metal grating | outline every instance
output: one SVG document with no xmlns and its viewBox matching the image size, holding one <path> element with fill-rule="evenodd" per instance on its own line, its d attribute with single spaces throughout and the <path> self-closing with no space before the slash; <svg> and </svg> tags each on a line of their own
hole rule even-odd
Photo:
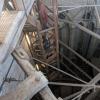
<svg viewBox="0 0 100 100">
<path fill-rule="evenodd" d="M 0 18 L 0 43 L 4 43 L 2 42 L 4 41 L 8 31 L 9 31 L 11 27 L 13 22 L 17 15 L 17 12 L 13 11 L 11 12 L 6 11 L 2 12 L 2 14 Z"/>
</svg>

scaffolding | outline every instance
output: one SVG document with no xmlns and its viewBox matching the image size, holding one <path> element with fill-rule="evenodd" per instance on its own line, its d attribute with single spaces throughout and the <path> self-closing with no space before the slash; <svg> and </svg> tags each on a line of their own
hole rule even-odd
<svg viewBox="0 0 100 100">
<path fill-rule="evenodd" d="M 76 99 L 80 100 L 83 95 L 91 90 L 95 90 L 93 92 L 98 88 L 99 90 L 100 86 L 97 81 L 100 81 L 100 69 L 74 50 L 69 46 L 59 39 L 59 31 L 58 23 L 59 21 L 76 27 L 93 37 L 99 40 L 100 40 L 100 36 L 91 30 L 83 26 L 78 23 L 71 20 L 61 19 L 58 18 L 58 14 L 68 11 L 76 10 L 80 8 L 94 8 L 96 15 L 96 19 L 98 23 L 99 26 L 100 24 L 100 18 L 98 10 L 98 8 L 100 5 L 96 5 L 95 2 L 91 5 L 82 5 L 75 7 L 77 6 L 57 6 L 57 0 L 52 0 L 50 1 L 51 5 L 48 7 L 45 3 L 41 6 L 44 6 L 47 11 L 48 21 L 45 26 L 43 22 L 43 18 L 41 18 L 42 14 L 41 16 L 40 10 L 38 7 L 40 3 L 40 0 L 37 0 L 36 5 L 34 5 L 34 0 L 31 0 L 31 5 L 27 11 L 26 7 L 25 2 L 22 3 L 24 11 L 13 12 L 15 15 L 13 16 L 12 14 L 11 19 L 12 17 L 16 17 L 16 13 L 20 12 L 23 16 L 22 22 L 24 19 L 24 21 L 20 27 L 21 27 L 21 29 L 16 31 L 20 33 L 19 34 L 13 35 L 18 36 L 16 41 L 15 44 L 11 44 L 11 39 L 8 41 L 10 42 L 8 46 L 4 46 L 4 47 L 9 48 L 5 50 L 5 54 L 2 53 L 3 51 L 0 53 L 4 55 L 1 59 L 1 63 L 7 57 L 5 56 L 11 53 L 13 53 L 12 54 L 14 58 L 21 67 L 26 74 L 27 74 L 28 78 L 20 84 L 13 94 L 11 93 L 5 96 L 0 98 L 0 100 L 10 100 L 13 98 L 13 100 L 31 99 L 35 94 L 39 92 L 43 99 L 46 100 L 60 100 L 60 98 L 58 99 L 54 96 L 50 89 L 49 90 L 48 84 L 53 85 L 62 86 L 77 87 L 81 87 L 80 91 L 67 97 L 63 99 L 66 100 L 76 100 Z M 22 34 L 23 32 L 26 39 L 32 56 L 31 59 L 32 60 L 37 64 L 43 64 L 55 70 L 72 78 L 80 82 L 76 84 L 74 83 L 70 83 L 52 82 L 48 82 L 47 80 L 41 72 L 37 72 L 33 67 L 29 61 L 30 60 L 29 58 L 23 49 L 19 48 L 15 49 L 16 45 Z M 93 78 L 89 75 L 83 70 L 60 51 L 60 47 L 65 48 L 75 55 L 80 59 L 98 72 L 98 74 Z M 71 64 L 86 77 L 89 79 L 89 82 L 85 81 L 82 79 L 72 70 L 63 62 L 63 58 Z M 40 22 L 38 21 L 38 24 L 33 18 L 32 10 L 35 10 L 31 7 L 34 6 L 38 13 Z M 60 69 L 60 63 L 64 65 L 67 69 L 71 71 L 72 74 L 66 72 Z M 0 34 L 0 42 L 2 42 L 2 46 L 3 45 L 3 41 L 6 37 L 1 35 L 3 34 Z M 14 3 L 15 9 L 20 10 L 18 9 L 22 10 L 20 6 L 19 8 L 17 4 L 14 0 Z M 8 33 L 7 32 L 8 26 L 12 25 L 9 21 L 6 28 L 6 30 L 2 32 Z M 0 91 L 5 81 L 7 81 L 7 73 L 6 77 L 2 84 L 0 88 Z M 58 7 L 65 8 L 69 8 L 59 11 L 58 11 Z M 56 67 L 50 64 L 57 62 L 57 67 Z M 8 52 L 12 46 L 10 45 L 14 46 L 9 53 Z M 37 25 L 41 23 L 41 28 Z M 18 20 L 18 22 L 16 21 L 17 27 L 19 22 Z M 13 39 L 11 32 L 10 35 Z M 5 28 L 5 23 L 3 23 Z M 16 27 L 16 25 L 14 24 L 15 25 L 14 30 Z M 3 29 L 1 28 L 0 28 L 1 31 Z M 11 66 L 10 67 L 8 71 L 10 70 Z M 0 26 L 2 26 L 1 22 Z M 23 94 L 21 93 L 23 90 Z M 14 20 L 10 21 L 13 22 L 13 21 Z M 47 43 L 47 44 L 44 43 L 48 42 Z M 4 50 L 4 49 L 5 48 L 1 49 Z M 61 60 L 59 59 L 62 58 Z M 34 84 L 31 83 L 33 82 Z M 36 86 L 35 88 L 33 87 Z"/>
</svg>

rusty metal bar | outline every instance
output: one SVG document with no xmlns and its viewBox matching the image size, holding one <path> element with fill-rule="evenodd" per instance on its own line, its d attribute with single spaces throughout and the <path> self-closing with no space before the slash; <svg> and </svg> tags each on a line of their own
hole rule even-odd
<svg viewBox="0 0 100 100">
<path fill-rule="evenodd" d="M 61 41 L 59 39 L 59 43 L 66 48 L 72 52 L 78 57 L 89 65 L 93 68 L 99 72 L 100 72 L 100 69 L 96 66 L 92 64 L 92 63 L 87 60 L 82 56 L 75 51 L 71 48 L 65 44 Z"/>
<path fill-rule="evenodd" d="M 55 31 L 56 45 L 57 59 L 57 63 L 58 69 L 60 67 L 59 62 L 59 40 L 58 42 L 59 38 L 58 25 L 58 13 L 57 0 L 52 0 L 53 9 L 54 13 L 53 12 L 54 19 L 54 23 Z"/>
<path fill-rule="evenodd" d="M 65 56 L 61 53 L 59 54 L 63 57 L 71 64 L 78 70 L 82 73 L 84 74 L 82 75 L 84 75 L 89 79 L 91 80 L 92 79 L 87 73 L 74 63 L 69 59 L 67 59 L 69 58 Z"/>
</svg>

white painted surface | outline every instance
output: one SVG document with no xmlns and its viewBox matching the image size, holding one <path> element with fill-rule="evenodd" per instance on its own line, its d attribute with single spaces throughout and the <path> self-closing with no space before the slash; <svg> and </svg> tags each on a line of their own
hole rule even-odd
<svg viewBox="0 0 100 100">
<path fill-rule="evenodd" d="M 4 0 L 0 0 L 0 16 L 1 14 L 4 2 Z"/>
<path fill-rule="evenodd" d="M 23 80 L 25 76 L 24 72 L 22 70 L 18 64 L 14 61 L 12 65 L 11 69 L 8 75 L 8 79 L 9 78 L 11 77 L 16 79 L 19 80 Z M 2 84 L 3 80 L 5 77 L 7 73 L 13 59 L 12 56 L 9 56 L 5 62 L 6 63 L 0 64 L 0 86 Z M 1 90 L 0 95 L 6 95 L 4 94 L 11 90 L 15 89 L 19 82 L 11 82 L 9 83 L 5 82 L 3 86 L 2 91 Z"/>
</svg>

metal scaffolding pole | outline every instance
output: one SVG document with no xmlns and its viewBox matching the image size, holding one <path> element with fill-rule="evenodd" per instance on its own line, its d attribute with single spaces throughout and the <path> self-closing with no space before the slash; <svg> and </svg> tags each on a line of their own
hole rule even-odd
<svg viewBox="0 0 100 100">
<path fill-rule="evenodd" d="M 58 68 L 56 68 L 56 67 L 42 61 L 36 58 L 32 57 L 33 60 L 37 61 L 46 65 L 62 73 L 73 78 L 74 79 L 75 79 L 81 82 L 86 84 L 88 82 L 83 81 L 83 80 L 72 75 Z"/>
<path fill-rule="evenodd" d="M 87 84 L 90 85 L 91 84 L 92 85 L 96 84 L 100 79 L 100 73 L 99 73 Z M 75 100 L 80 97 L 87 92 L 93 88 L 89 87 L 88 88 L 84 88 L 82 89 L 80 94 L 71 100 Z M 95 88 L 95 87 L 94 86 L 94 88 Z"/>
<path fill-rule="evenodd" d="M 76 10 L 81 8 L 85 8 L 87 7 L 90 8 L 90 7 L 100 7 L 100 5 L 58 6 L 58 7 L 65 8 L 64 10 L 59 11 L 59 13 L 63 13 L 67 11 Z M 67 9 L 66 9 L 67 8 Z"/>
<path fill-rule="evenodd" d="M 100 89 L 100 85 L 91 84 L 87 85 L 89 84 L 80 84 L 72 83 L 68 83 L 56 82 L 49 82 L 50 85 L 53 85 L 64 86 L 77 87 L 84 87 L 82 88 L 86 87 L 90 87 L 95 88 L 93 87 Z"/>
<path fill-rule="evenodd" d="M 66 67 L 67 70 L 69 71 L 74 75 L 78 77 L 80 77 L 72 70 L 65 64 L 61 61 L 60 62 L 61 64 Z"/>
<path fill-rule="evenodd" d="M 61 56 L 63 57 L 70 63 L 78 70 L 82 73 L 84 74 L 82 75 L 85 75 L 88 79 L 92 79 L 89 75 L 78 66 L 69 59 L 67 59 L 69 58 L 60 53 Z"/>
<path fill-rule="evenodd" d="M 92 63 L 87 60 L 82 56 L 75 51 L 71 48 L 65 44 L 61 41 L 59 39 L 59 43 L 66 48 L 72 52 L 78 57 L 89 65 L 93 68 L 99 72 L 100 72 L 100 69 L 96 66 L 92 64 Z"/>
<path fill-rule="evenodd" d="M 77 23 L 66 20 L 59 19 L 59 21 L 67 23 L 71 25 L 73 25 L 77 27 L 81 30 L 92 36 L 97 39 L 100 40 L 100 35 L 99 35 L 96 33 L 81 25 Z"/>
</svg>

